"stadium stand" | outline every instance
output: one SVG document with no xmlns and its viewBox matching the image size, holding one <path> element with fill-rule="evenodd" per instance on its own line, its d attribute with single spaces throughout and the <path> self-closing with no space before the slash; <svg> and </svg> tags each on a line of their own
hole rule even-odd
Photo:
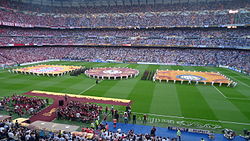
<svg viewBox="0 0 250 141">
<path fill-rule="evenodd" d="M 63 118 L 74 121 L 80 121 L 84 122 L 93 121 L 99 116 L 99 112 L 103 111 L 102 110 L 102 107 L 95 104 L 85 104 L 78 102 L 74 101 L 70 101 L 67 105 L 66 107 L 60 107 L 57 111 L 57 117 L 59 118 Z"/>
<path fill-rule="evenodd" d="M 250 53 L 246 51 L 242 50 L 210 49 L 182 49 L 174 48 L 176 49 L 166 48 L 139 48 L 109 47 L 28 47 L 26 48 L 0 48 L 1 55 L 6 57 L 4 58 L 0 58 L 0 62 L 5 62 L 6 58 L 11 63 L 19 64 L 27 62 L 31 62 L 44 60 L 49 59 L 66 59 L 75 60 L 90 61 L 94 61 L 98 59 L 103 60 L 114 60 L 128 62 L 153 62 L 186 65 L 216 66 L 221 65 L 235 67 L 248 72 L 250 71 L 250 66 L 249 62 L 250 58 Z"/>
<path fill-rule="evenodd" d="M 17 9 L 21 11 L 29 11 L 45 13 L 56 13 L 73 14 L 94 13 L 123 13 L 144 12 L 154 12 L 175 11 L 190 11 L 211 10 L 233 9 L 247 8 L 249 5 L 248 1 L 240 0 L 236 3 L 233 1 L 216 1 L 218 2 L 211 1 L 195 3 L 190 4 L 186 3 L 158 4 L 152 5 L 148 4 L 140 5 L 122 5 L 108 6 L 102 5 L 104 6 L 99 6 L 98 9 L 95 7 L 88 6 L 86 7 L 81 5 L 80 7 L 74 7 L 74 8 L 62 5 L 59 7 L 53 8 L 56 6 L 48 5 L 35 4 L 27 3 L 21 3 L 17 1 L 1 0 L 1 4 L 8 8 Z"/>
<path fill-rule="evenodd" d="M 69 132 L 55 133 L 42 130 L 36 130 L 21 126 L 18 123 L 7 120 L 5 121 L 0 122 L 0 139 L 7 140 L 19 140 L 24 141 L 43 140 L 41 141 L 48 140 L 58 140 L 63 141 L 67 140 L 72 141 L 101 140 L 134 140 L 138 141 L 142 140 L 146 140 L 165 141 L 170 141 L 171 138 L 167 137 L 161 137 L 155 136 L 148 134 L 137 134 L 132 130 L 128 131 L 130 132 L 125 133 L 120 130 L 116 131 L 103 131 L 102 133 L 98 134 L 94 134 L 94 135 L 90 137 L 86 135 L 81 135 L 73 134 Z M 105 126 L 103 125 L 102 124 L 103 130 L 105 130 Z M 88 129 L 88 132 L 91 132 L 91 129 Z"/>
<path fill-rule="evenodd" d="M 157 4 L 133 4 L 131 0 L 131 5 L 111 5 L 109 4 L 97 7 L 95 6 L 81 5 L 77 7 L 63 5 L 64 1 L 58 7 L 52 4 L 57 0 L 50 0 L 51 4 L 41 2 L 40 4 L 29 1 L 11 0 L 0 0 L 0 67 L 11 66 L 19 66 L 20 64 L 53 59 L 90 62 L 103 62 L 146 63 L 155 63 L 165 65 L 210 66 L 222 66 L 231 67 L 244 72 L 250 74 L 250 29 L 249 31 L 250 19 L 249 2 L 244 0 L 219 1 L 195 3 L 177 3 Z M 93 140 L 144 140 L 169 141 L 171 138 L 156 136 L 153 134 L 140 134 L 136 133 L 132 130 L 125 132 L 108 130 L 106 124 L 97 124 L 96 130 L 92 129 L 86 129 L 95 135 L 90 137 L 86 135 L 78 135 L 67 132 L 51 132 L 24 127 L 14 122 L 8 120 L 0 121 L 0 139 L 6 140 L 25 140 L 29 141 L 38 140 Z M 102 112 L 97 105 L 70 101 L 67 105 L 56 110 L 58 119 L 74 120 L 87 122 L 96 120 Z M 34 116 L 36 112 L 46 105 L 42 99 L 19 96 L 14 96 L 9 98 L 4 98 L 0 102 L 0 110 L 6 109 L 6 105 L 11 101 L 14 102 L 15 112 L 22 115 L 31 108 L 34 111 L 28 113 Z M 152 70 L 151 78 L 146 78 L 151 81 L 154 73 Z"/>
<path fill-rule="evenodd" d="M 1 60 L 1 62 L 4 62 L 4 60 L 8 60 L 7 64 L 8 63 L 20 64 L 22 63 L 29 62 L 40 61 L 50 59 L 60 59 L 70 52 L 73 49 L 69 47 L 65 48 L 61 48 L 49 47 L 47 48 L 1 48 L 1 55 L 3 60 Z"/>
<path fill-rule="evenodd" d="M 46 103 L 46 100 L 41 99 L 34 97 L 32 98 L 24 96 L 16 95 L 11 96 L 13 97 L 4 97 L 4 99 L 2 100 L 0 100 L 1 106 L 2 106 L 9 111 L 16 113 L 20 116 L 27 114 L 31 115 L 35 114 L 40 110 L 45 107 Z"/>
<path fill-rule="evenodd" d="M 127 30 L 117 30 L 113 29 L 99 30 L 83 30 L 79 29 L 71 30 L 60 30 L 42 29 L 38 29 L 8 28 L 2 27 L 0 30 L 1 33 L 0 38 L 0 45 L 4 46 L 25 44 L 32 45 L 66 45 L 70 44 L 75 45 L 81 44 L 82 45 L 112 45 L 121 46 L 127 44 L 135 45 L 140 46 L 158 46 L 195 47 L 202 47 L 225 48 L 249 48 L 250 42 L 248 35 L 250 34 L 248 28 L 232 29 L 217 29 L 219 28 L 211 29 L 173 29 L 145 30 L 147 29 Z"/>
<path fill-rule="evenodd" d="M 14 3 L 9 5 L 6 1 L 1 2 L 0 14 L 0 18 L 1 24 L 5 25 L 14 26 L 21 26 L 32 27 L 36 26 L 49 27 L 87 27 L 91 28 L 96 27 L 139 27 L 141 28 L 159 26 L 206 26 L 204 27 L 218 25 L 216 26 L 231 24 L 249 24 L 249 12 L 247 9 L 248 3 L 243 1 L 238 2 L 237 6 L 232 9 L 238 11 L 235 13 L 230 13 L 228 8 L 231 8 L 223 5 L 225 4 L 218 5 L 218 3 L 212 3 L 212 5 L 216 5 L 215 10 L 209 9 L 212 8 L 211 3 L 207 4 L 204 4 L 206 8 L 198 5 L 193 6 L 198 8 L 197 11 L 192 11 L 192 6 L 186 10 L 181 6 L 176 8 L 172 6 L 165 8 L 169 6 L 163 6 L 151 8 L 146 6 L 141 6 L 137 9 L 144 9 L 141 11 L 133 10 L 138 8 L 132 8 L 132 13 L 120 13 L 120 10 L 115 10 L 108 14 L 103 13 L 99 14 L 92 14 L 97 13 L 91 10 L 86 13 L 93 13 L 91 14 L 84 14 L 76 15 L 74 14 L 64 15 L 60 13 L 55 14 L 51 13 L 44 13 L 31 11 L 34 7 L 30 9 L 25 8 L 23 9 L 19 7 L 33 7 L 31 6 L 20 6 Z M 74 13 L 75 8 L 67 10 L 63 9 L 56 12 L 65 11 L 73 11 L 69 13 Z M 108 11 L 113 8 L 102 7 L 106 10 L 104 11 Z M 126 7 L 119 8 L 126 12 Z M 174 9 L 174 11 L 170 11 L 167 9 Z M 93 9 L 98 11 L 97 8 Z M 82 11 L 82 9 L 78 11 Z M 22 11 L 27 10 L 29 11 Z"/>
</svg>

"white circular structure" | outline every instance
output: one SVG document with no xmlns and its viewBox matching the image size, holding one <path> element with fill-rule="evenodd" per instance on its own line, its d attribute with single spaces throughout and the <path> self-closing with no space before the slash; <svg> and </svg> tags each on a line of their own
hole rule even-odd
<svg viewBox="0 0 250 141">
<path fill-rule="evenodd" d="M 95 68 L 85 71 L 85 74 L 90 77 L 100 79 L 119 79 L 135 77 L 139 74 L 139 71 L 135 69 L 127 68 L 119 68 L 113 67 L 115 68 L 109 67 L 111 68 Z"/>
</svg>

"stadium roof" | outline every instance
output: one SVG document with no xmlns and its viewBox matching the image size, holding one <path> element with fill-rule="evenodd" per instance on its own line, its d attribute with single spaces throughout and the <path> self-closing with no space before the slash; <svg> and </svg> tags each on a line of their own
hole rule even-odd
<svg viewBox="0 0 250 141">
<path fill-rule="evenodd" d="M 42 5 L 63 6 L 80 6 L 84 7 L 89 6 L 108 6 L 127 5 L 143 5 L 148 4 L 152 5 L 157 4 L 169 4 L 188 3 L 193 3 L 206 2 L 210 2 L 229 1 L 234 1 L 232 0 L 11 0 L 20 2 L 36 4 Z"/>
</svg>

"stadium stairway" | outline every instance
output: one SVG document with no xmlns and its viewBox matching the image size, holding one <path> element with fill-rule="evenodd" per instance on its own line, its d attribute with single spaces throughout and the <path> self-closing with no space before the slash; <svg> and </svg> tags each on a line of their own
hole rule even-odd
<svg viewBox="0 0 250 141">
<path fill-rule="evenodd" d="M 54 100 L 53 104 L 52 104 L 39 112 L 36 114 L 30 117 L 30 119 L 29 119 L 31 123 L 35 121 L 44 121 L 49 122 L 53 121 L 56 117 L 56 111 L 59 106 L 59 99 L 54 99 Z"/>
<path fill-rule="evenodd" d="M 117 128 L 113 128 L 113 123 L 111 122 L 107 122 L 109 126 L 110 131 L 117 131 L 117 129 L 121 129 L 121 131 L 126 133 L 130 131 L 128 130 L 134 130 L 135 133 L 140 134 L 150 134 L 150 132 L 152 128 L 152 126 L 139 125 L 133 124 L 129 124 L 119 123 L 117 124 Z M 181 138 L 182 136 L 182 141 L 200 141 L 202 137 L 205 141 L 209 141 L 208 135 L 196 133 L 182 132 Z M 156 136 L 166 137 L 175 138 L 176 138 L 176 131 L 170 130 L 167 128 L 156 127 Z M 215 134 L 215 139 L 212 141 L 229 141 L 222 135 L 224 134 Z M 246 140 L 239 136 L 236 136 L 234 140 L 230 140 L 233 141 L 244 141 Z"/>
<path fill-rule="evenodd" d="M 53 99 L 53 104 L 52 104 L 45 108 L 40 111 L 34 115 L 29 118 L 30 122 L 32 123 L 32 122 L 40 120 L 41 121 L 51 122 L 52 121 L 56 118 L 57 114 L 56 116 L 56 111 L 59 106 L 59 100 L 63 100 L 61 97 L 61 99 L 56 96 L 52 97 L 49 97 Z M 37 96 L 34 92 L 33 94 L 31 91 L 23 94 L 26 95 Z"/>
</svg>

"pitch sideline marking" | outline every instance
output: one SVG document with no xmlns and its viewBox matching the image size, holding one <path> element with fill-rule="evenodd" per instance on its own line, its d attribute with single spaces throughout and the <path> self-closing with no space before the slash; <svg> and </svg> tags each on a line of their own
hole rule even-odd
<svg viewBox="0 0 250 141">
<path fill-rule="evenodd" d="M 236 80 L 242 84 L 243 85 L 247 87 L 250 87 L 250 86 L 236 78 L 232 76 L 228 76 Z"/>
<path fill-rule="evenodd" d="M 249 98 L 229 98 L 228 96 L 228 99 L 235 100 L 250 100 Z"/>
<path fill-rule="evenodd" d="M 214 86 L 213 87 L 222 95 L 223 95 L 224 98 L 231 100 L 250 100 L 249 98 L 234 98 L 226 97 L 219 89 Z"/>
<path fill-rule="evenodd" d="M 228 69 L 235 74 L 236 74 L 240 76 L 238 73 L 240 72 L 236 73 L 238 72 L 235 71 Z M 246 79 L 250 79 L 248 77 L 244 77 Z M 240 74 L 242 74 L 241 72 Z"/>
<path fill-rule="evenodd" d="M 243 85 L 247 87 L 250 87 L 250 86 L 246 84 L 238 79 L 230 75 L 227 75 L 227 77 L 232 78 L 236 80 Z M 232 70 L 228 69 L 225 70 L 229 70 L 227 71 L 232 72 L 238 75 L 238 73 Z M 248 79 L 247 77 L 246 79 Z"/>
<path fill-rule="evenodd" d="M 217 87 L 213 86 L 224 98 L 229 98 L 225 96 Z"/>
<path fill-rule="evenodd" d="M 4 73 L 8 72 L 8 70 L 0 70 L 0 73 Z"/>
<path fill-rule="evenodd" d="M 175 116 L 162 115 L 154 114 L 146 113 L 132 112 L 134 113 L 141 114 L 154 115 L 155 116 L 168 117 L 172 118 L 185 119 L 197 120 L 204 121 L 216 122 L 227 123 L 235 124 L 244 125 L 250 125 L 250 123 L 245 123 L 230 121 L 216 120 L 212 120 L 197 118 L 190 118 Z"/>
<path fill-rule="evenodd" d="M 92 85 L 86 89 L 79 93 L 80 94 L 81 94 L 87 91 L 96 85 L 98 85 L 96 83 Z M 99 83 L 103 81 L 104 80 L 100 80 Z"/>
</svg>

